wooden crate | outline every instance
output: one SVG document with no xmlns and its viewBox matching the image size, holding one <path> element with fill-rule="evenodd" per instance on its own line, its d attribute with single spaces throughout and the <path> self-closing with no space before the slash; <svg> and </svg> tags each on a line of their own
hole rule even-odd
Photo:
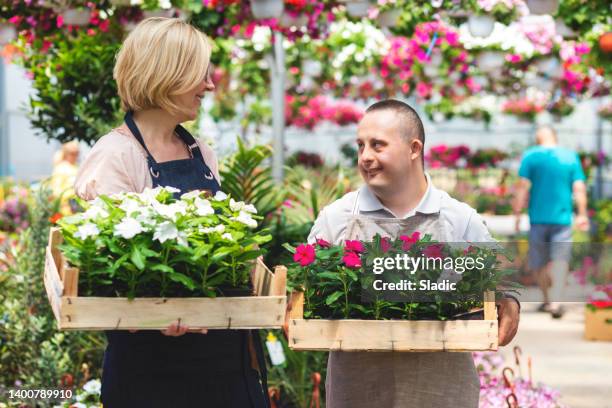
<svg viewBox="0 0 612 408">
<path fill-rule="evenodd" d="M 79 269 L 68 266 L 58 246 L 63 241 L 59 229 L 52 229 L 46 253 L 44 276 L 44 282 L 47 294 L 60 330 L 120 330 L 139 329 L 143 330 L 164 329 L 174 322 L 178 322 L 191 328 L 230 329 L 279 328 L 283 325 L 286 309 L 286 267 L 276 266 L 274 274 L 258 259 L 252 281 L 257 295 L 246 297 L 191 298 L 139 298 L 83 297 L 78 296 Z"/>
<path fill-rule="evenodd" d="M 292 294 L 288 328 L 289 347 L 294 350 L 374 351 L 379 352 L 387 351 L 404 352 L 498 350 L 498 324 L 494 292 L 484 293 L 484 320 L 417 321 L 399 320 L 341 320 L 303 319 L 303 310 L 304 300 L 302 292 Z"/>
<path fill-rule="evenodd" d="M 587 308 L 585 308 L 585 337 L 587 340 L 606 341 L 612 341 L 612 309 L 599 309 L 594 311 Z"/>
</svg>

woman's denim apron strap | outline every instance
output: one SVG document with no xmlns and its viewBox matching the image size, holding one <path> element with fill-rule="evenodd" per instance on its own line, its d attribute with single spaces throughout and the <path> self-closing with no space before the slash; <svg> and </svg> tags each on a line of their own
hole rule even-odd
<svg viewBox="0 0 612 408">
<path fill-rule="evenodd" d="M 178 198 L 182 194 L 194 190 L 207 190 L 213 194 L 220 189 L 219 182 L 215 178 L 210 168 L 205 162 L 203 155 L 195 139 L 186 129 L 179 125 L 176 127 L 175 131 L 189 150 L 190 154 L 190 159 L 176 160 L 166 162 L 158 163 L 149 151 L 139 130 L 133 118 L 132 111 L 125 114 L 125 122 L 131 132 L 147 153 L 147 158 L 150 175 L 152 176 L 153 187 L 160 186 L 170 186 L 182 190 L 174 195 Z"/>
<path fill-rule="evenodd" d="M 258 331 L 234 330 L 210 330 L 207 335 L 190 333 L 177 337 L 164 336 L 158 331 L 142 331 L 132 333 L 125 331 L 107 331 L 108 345 L 104 355 L 102 389 L 102 401 L 105 407 L 145 407 L 149 408 L 178 406 L 195 407 L 261 408 L 270 406 L 267 390 L 266 367 Z M 127 113 L 125 120 L 132 133 L 147 152 L 153 186 L 171 186 L 182 190 L 178 195 L 194 190 L 208 190 L 213 194 L 220 190 L 219 184 L 206 164 L 194 138 L 180 125 L 175 131 L 192 151 L 192 158 L 161 163 L 157 163 L 148 150 L 131 114 Z M 249 346 L 251 336 L 260 371 L 252 367 Z"/>
<path fill-rule="evenodd" d="M 479 379 L 470 353 L 416 352 L 343 352 L 331 351 L 329 355 L 326 382 L 326 408 L 333 408 L 448 408 L 477 408 L 479 400 Z M 448 228 L 438 214 L 423 214 L 419 213 L 405 219 L 368 217 L 360 214 L 358 195 L 348 222 L 344 240 L 370 240 L 378 233 L 384 236 L 396 238 L 401 234 L 409 234 L 417 230 L 423 234 L 431 234 L 433 239 L 443 242 L 448 240 Z"/>
</svg>

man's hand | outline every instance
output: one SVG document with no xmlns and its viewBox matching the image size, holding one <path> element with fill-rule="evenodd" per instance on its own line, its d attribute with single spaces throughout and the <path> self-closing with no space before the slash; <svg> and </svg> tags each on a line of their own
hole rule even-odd
<svg viewBox="0 0 612 408">
<path fill-rule="evenodd" d="M 580 215 L 580 214 L 575 217 L 575 223 L 574 221 L 575 228 L 579 230 L 580 231 L 588 231 L 589 229 L 589 220 L 587 216 L 585 215 Z"/>
<path fill-rule="evenodd" d="M 522 214 L 517 214 L 519 215 L 515 215 L 515 222 L 514 229 L 516 234 L 518 234 L 520 233 L 521 215 Z"/>
<path fill-rule="evenodd" d="M 511 298 L 504 298 L 497 303 L 498 307 L 498 327 L 499 325 L 498 334 L 499 339 L 498 346 L 504 346 L 511 342 L 517 332 L 520 318 L 520 309 L 517 301 Z"/>
</svg>

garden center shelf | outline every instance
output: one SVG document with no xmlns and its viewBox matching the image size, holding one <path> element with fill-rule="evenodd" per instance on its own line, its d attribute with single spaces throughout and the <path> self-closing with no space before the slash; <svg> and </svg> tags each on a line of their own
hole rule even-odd
<svg viewBox="0 0 612 408">
<path fill-rule="evenodd" d="M 278 265 L 273 273 L 258 259 L 253 277 L 255 295 L 243 297 L 187 298 L 138 298 L 86 297 L 78 296 L 79 270 L 66 264 L 65 258 L 58 247 L 62 241 L 61 232 L 55 228 L 50 231 L 49 245 L 46 250 L 44 277 L 44 283 L 49 300 L 60 330 L 122 330 L 139 329 L 143 330 L 166 329 L 171 323 L 179 321 L 190 328 L 229 329 L 281 328 L 284 322 L 286 307 L 286 268 Z"/>
<path fill-rule="evenodd" d="M 291 298 L 291 309 L 289 317 L 288 330 L 289 347 L 294 350 L 372 351 L 379 352 L 470 351 L 498 350 L 498 326 L 494 292 L 484 292 L 484 320 L 452 320 L 440 321 L 420 320 L 416 321 L 404 320 L 343 320 L 303 319 L 304 296 L 302 292 L 294 292 Z"/>
</svg>

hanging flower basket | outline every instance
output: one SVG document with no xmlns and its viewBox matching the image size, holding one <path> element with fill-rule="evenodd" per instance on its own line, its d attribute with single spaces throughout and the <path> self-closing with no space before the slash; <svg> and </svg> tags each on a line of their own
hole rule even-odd
<svg viewBox="0 0 612 408">
<path fill-rule="evenodd" d="M 401 9 L 393 9 L 384 11 L 379 14 L 377 18 L 378 24 L 382 27 L 394 27 L 397 23 L 398 20 L 401 15 L 402 11 Z"/>
<path fill-rule="evenodd" d="M 348 14 L 352 17 L 358 18 L 362 18 L 368 15 L 368 12 L 371 5 L 370 1 L 364 0 L 357 0 L 353 1 L 346 1 L 345 5 Z"/>
<path fill-rule="evenodd" d="M 62 12 L 61 15 L 63 19 L 65 25 L 80 26 L 85 26 L 89 24 L 91 14 L 90 10 L 86 9 L 67 9 Z"/>
<path fill-rule="evenodd" d="M 261 19 L 280 18 L 283 12 L 284 8 L 284 4 L 283 0 L 250 0 L 251 9 L 253 16 L 257 19 Z"/>
<path fill-rule="evenodd" d="M 7 44 L 12 41 L 17 37 L 17 33 L 15 28 L 12 24 L 6 23 L 0 23 L 0 46 L 2 46 Z"/>
<path fill-rule="evenodd" d="M 492 16 L 486 15 L 471 15 L 468 19 L 468 28 L 472 36 L 476 37 L 480 37 L 484 38 L 489 36 L 493 32 L 495 21 Z"/>
<path fill-rule="evenodd" d="M 558 8 L 559 2 L 558 0 L 527 0 L 527 6 L 531 14 L 548 14 L 552 15 L 556 12 Z"/>
</svg>

